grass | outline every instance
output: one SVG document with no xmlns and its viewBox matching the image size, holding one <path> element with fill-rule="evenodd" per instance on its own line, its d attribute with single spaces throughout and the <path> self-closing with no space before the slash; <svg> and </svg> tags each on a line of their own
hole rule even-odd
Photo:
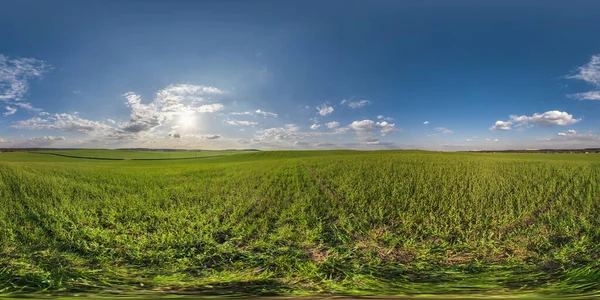
<svg viewBox="0 0 600 300">
<path fill-rule="evenodd" d="M 35 153 L 0 153 L 0 291 L 5 294 L 42 293 L 175 293 L 257 295 L 345 294 L 350 295 L 478 294 L 489 295 L 597 295 L 600 285 L 600 154 L 521 154 L 443 153 L 419 151 L 281 151 L 244 153 L 194 160 L 119 161 L 82 159 Z M 113 149 L 80 156 L 114 157 Z M 129 159 L 148 153 L 127 152 Z"/>
</svg>

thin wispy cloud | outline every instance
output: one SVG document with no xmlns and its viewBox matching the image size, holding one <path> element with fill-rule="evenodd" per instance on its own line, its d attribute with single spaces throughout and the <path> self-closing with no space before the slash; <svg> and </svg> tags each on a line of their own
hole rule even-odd
<svg viewBox="0 0 600 300">
<path fill-rule="evenodd" d="M 436 127 L 434 130 L 436 131 L 447 135 L 452 134 L 455 132 L 451 130 L 444 127 Z"/>
<path fill-rule="evenodd" d="M 44 73 L 51 69 L 50 65 L 43 61 L 32 58 L 11 58 L 4 55 L 0 54 L 0 101 L 19 101 L 23 99 L 29 88 L 29 80 L 42 77 Z"/>
<path fill-rule="evenodd" d="M 581 80 L 590 84 L 597 90 L 586 92 L 573 94 L 569 95 L 570 97 L 581 100 L 600 100 L 600 54 L 596 54 L 598 55 L 593 55 L 588 63 L 584 65 L 577 68 L 576 73 L 565 77 L 567 78 Z"/>
<path fill-rule="evenodd" d="M 360 100 L 358 101 L 352 101 L 348 102 L 348 107 L 355 109 L 362 108 L 372 103 L 368 100 Z"/>
<path fill-rule="evenodd" d="M 2 114 L 5 116 L 7 116 L 15 114 L 17 110 L 16 108 L 9 106 L 5 106 L 6 112 Z"/>
<path fill-rule="evenodd" d="M 327 103 L 322 103 L 324 104 L 321 104 L 316 108 L 319 115 L 323 116 L 327 116 L 334 112 L 334 108 L 333 107 L 326 104 Z"/>
<path fill-rule="evenodd" d="M 258 116 L 262 116 L 266 118 L 268 117 L 272 117 L 274 118 L 278 117 L 278 114 L 270 112 L 263 111 L 259 109 L 258 109 L 254 111 L 238 112 L 233 112 L 230 114 L 235 115 L 241 115 Z"/>
<path fill-rule="evenodd" d="M 226 120 L 225 122 L 230 125 L 239 126 L 251 126 L 259 124 L 256 122 L 240 120 Z"/>
</svg>

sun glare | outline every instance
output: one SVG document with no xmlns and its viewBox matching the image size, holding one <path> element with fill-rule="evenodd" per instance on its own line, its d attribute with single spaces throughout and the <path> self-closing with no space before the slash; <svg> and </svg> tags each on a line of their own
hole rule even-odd
<svg viewBox="0 0 600 300">
<path fill-rule="evenodd" d="M 195 112 L 184 112 L 186 113 L 182 113 L 179 117 L 179 123 L 181 127 L 187 128 L 194 127 L 196 119 L 194 113 Z"/>
</svg>

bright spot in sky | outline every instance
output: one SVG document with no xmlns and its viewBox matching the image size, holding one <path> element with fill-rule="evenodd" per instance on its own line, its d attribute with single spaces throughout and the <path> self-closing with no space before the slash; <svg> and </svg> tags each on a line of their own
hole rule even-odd
<svg viewBox="0 0 600 300">
<path fill-rule="evenodd" d="M 185 112 L 180 115 L 179 116 L 179 125 L 183 127 L 183 128 L 187 128 L 194 127 L 196 119 L 193 111 L 188 111 L 190 112 Z"/>
</svg>

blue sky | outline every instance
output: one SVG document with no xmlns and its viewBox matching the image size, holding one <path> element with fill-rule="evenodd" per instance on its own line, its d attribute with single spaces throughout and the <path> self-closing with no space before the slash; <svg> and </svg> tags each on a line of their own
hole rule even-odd
<svg viewBox="0 0 600 300">
<path fill-rule="evenodd" d="M 450 1 L 51 1 L 7 0 L 0 7 L 0 147 L 117 147 L 308 149 L 348 148 L 359 149 L 413 148 L 443 150 L 562 148 L 600 147 L 600 1 Z"/>
</svg>

